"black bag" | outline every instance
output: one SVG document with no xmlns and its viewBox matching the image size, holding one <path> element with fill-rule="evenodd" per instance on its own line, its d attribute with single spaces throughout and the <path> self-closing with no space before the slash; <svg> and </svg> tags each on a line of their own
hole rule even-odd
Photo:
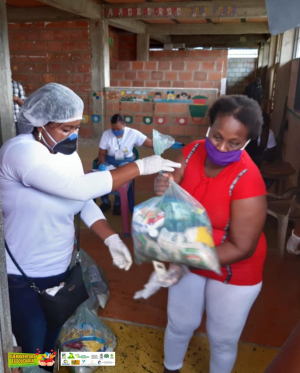
<svg viewBox="0 0 300 373">
<path fill-rule="evenodd" d="M 71 268 L 62 288 L 53 296 L 46 293 L 47 289 L 41 290 L 27 277 L 14 258 L 5 242 L 6 248 L 10 257 L 18 269 L 28 282 L 31 288 L 38 293 L 39 299 L 43 309 L 47 323 L 51 327 L 61 327 L 83 302 L 89 298 L 83 279 L 80 255 L 80 214 L 78 214 L 77 229 L 77 254 L 74 266 Z"/>
</svg>

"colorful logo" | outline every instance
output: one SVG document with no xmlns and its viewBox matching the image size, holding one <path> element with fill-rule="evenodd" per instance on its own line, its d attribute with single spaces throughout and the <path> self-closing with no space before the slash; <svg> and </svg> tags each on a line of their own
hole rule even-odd
<svg viewBox="0 0 300 373">
<path fill-rule="evenodd" d="M 71 360 L 71 365 L 80 365 L 80 360 Z"/>
<path fill-rule="evenodd" d="M 46 352 L 43 354 L 42 355 L 39 349 L 37 349 L 38 353 L 36 353 L 37 356 L 41 355 L 41 359 L 39 361 L 39 365 L 42 366 L 53 366 L 54 364 L 54 360 L 56 356 L 56 351 L 55 353 L 52 349 L 50 353 L 48 352 Z"/>
<path fill-rule="evenodd" d="M 37 353 L 33 354 L 21 353 L 8 353 L 8 366 L 11 368 L 27 367 L 38 366 L 38 365 L 43 366 L 53 366 L 55 361 L 56 354 L 57 353 L 52 350 L 49 352 L 45 352 L 43 355 L 38 348 Z"/>
<path fill-rule="evenodd" d="M 72 354 L 74 353 L 70 353 L 68 357 L 68 359 L 75 359 L 74 355 Z"/>
</svg>

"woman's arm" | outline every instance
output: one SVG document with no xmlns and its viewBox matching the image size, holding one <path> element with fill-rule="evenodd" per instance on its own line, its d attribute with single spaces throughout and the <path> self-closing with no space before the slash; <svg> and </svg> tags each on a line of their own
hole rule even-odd
<svg viewBox="0 0 300 373">
<path fill-rule="evenodd" d="M 176 170 L 172 173 L 164 173 L 163 175 L 159 175 L 155 178 L 154 185 L 154 189 L 155 195 L 160 196 L 162 196 L 170 185 L 169 180 L 173 180 L 178 184 L 180 184 L 183 178 L 184 174 L 184 169 L 185 159 L 182 153 L 176 158 L 176 162 L 177 162 L 181 164 L 181 168 L 175 169 Z"/>
<path fill-rule="evenodd" d="M 105 162 L 105 158 L 108 152 L 107 150 L 99 148 L 98 157 L 98 165 L 106 163 Z"/>
<path fill-rule="evenodd" d="M 265 223 L 267 208 L 267 204 L 265 195 L 256 197 L 238 200 L 234 200 L 231 204 L 231 209 L 229 231 L 229 241 L 216 247 L 217 253 L 221 266 L 229 265 L 242 260 L 250 258 L 255 252 L 257 244 Z"/>
<path fill-rule="evenodd" d="M 105 240 L 109 237 L 115 234 L 115 232 L 110 226 L 106 220 L 106 219 L 97 220 L 97 221 L 91 225 L 90 229 L 99 237 L 104 241 Z"/>
<path fill-rule="evenodd" d="M 149 148 L 153 148 L 153 140 L 152 140 L 148 138 L 147 138 L 143 144 L 142 146 L 149 147 Z"/>
</svg>

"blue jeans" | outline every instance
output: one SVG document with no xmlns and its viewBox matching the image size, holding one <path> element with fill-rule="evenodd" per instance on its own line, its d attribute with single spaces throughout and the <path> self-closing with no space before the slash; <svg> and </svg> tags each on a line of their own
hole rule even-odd
<svg viewBox="0 0 300 373">
<path fill-rule="evenodd" d="M 107 166 L 112 165 L 116 167 L 121 167 L 125 165 L 134 161 L 134 157 L 123 158 L 125 159 L 123 160 L 115 160 L 115 158 L 107 155 L 105 159 L 105 163 L 103 163 Z M 109 199 L 109 195 L 105 195 L 101 197 L 102 201 L 102 203 L 108 204 L 110 203 Z M 115 198 L 114 205 L 120 205 L 120 197 L 117 195 L 115 195 Z"/>
<path fill-rule="evenodd" d="M 43 310 L 39 301 L 38 295 L 29 285 L 23 276 L 15 275 L 8 275 L 8 280 L 12 325 L 12 329 L 17 341 L 18 346 L 22 346 L 22 352 L 29 353 L 36 353 L 38 348 L 39 348 L 42 353 L 55 349 L 55 343 L 61 328 L 49 328 L 46 322 Z M 58 285 L 65 280 L 68 274 L 68 269 L 65 273 L 55 276 L 40 278 L 30 278 L 37 286 L 41 290 L 53 287 Z"/>
</svg>

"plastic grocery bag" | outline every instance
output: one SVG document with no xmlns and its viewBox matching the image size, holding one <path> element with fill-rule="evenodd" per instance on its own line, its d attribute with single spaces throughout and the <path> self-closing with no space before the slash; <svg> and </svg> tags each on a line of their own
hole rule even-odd
<svg viewBox="0 0 300 373">
<path fill-rule="evenodd" d="M 114 334 L 101 320 L 96 314 L 91 311 L 83 304 L 77 309 L 74 315 L 67 320 L 60 333 L 58 340 L 58 344 L 61 351 L 74 352 L 74 351 L 87 352 L 101 352 L 106 351 L 111 352 L 115 349 L 117 342 Z"/>
<path fill-rule="evenodd" d="M 169 268 L 164 274 L 160 276 L 154 271 L 151 275 L 147 283 L 142 290 L 136 292 L 133 299 L 138 299 L 142 298 L 147 299 L 155 293 L 162 287 L 167 288 L 174 285 L 179 282 L 184 275 L 189 272 L 188 268 L 183 265 L 178 265 L 171 263 Z"/>
<path fill-rule="evenodd" d="M 186 191 L 173 181 L 171 181 L 171 185 L 167 190 L 163 196 L 153 198 L 135 206 L 133 215 L 132 228 L 132 233 L 134 244 L 135 263 L 139 264 L 153 260 L 171 262 L 187 265 L 193 267 L 211 270 L 220 274 L 220 267 L 215 250 L 210 220 L 203 206 Z"/>
<path fill-rule="evenodd" d="M 162 155 L 164 151 L 172 146 L 175 142 L 174 138 L 171 138 L 173 137 L 167 135 L 163 135 L 157 131 L 155 130 L 153 130 L 153 146 L 155 155 Z"/>
<path fill-rule="evenodd" d="M 81 263 L 84 281 L 89 297 L 83 304 L 88 308 L 95 311 L 97 313 L 99 306 L 104 309 L 108 300 L 110 299 L 109 284 L 108 279 L 103 271 L 93 259 L 82 249 L 80 250 L 81 256 Z M 74 251 L 71 263 L 71 267 L 74 264 L 77 252 Z"/>
</svg>

